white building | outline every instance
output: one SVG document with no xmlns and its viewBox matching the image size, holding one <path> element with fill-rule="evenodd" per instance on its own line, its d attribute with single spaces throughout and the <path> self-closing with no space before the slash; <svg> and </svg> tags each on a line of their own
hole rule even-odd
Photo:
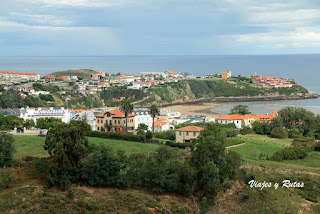
<svg viewBox="0 0 320 214">
<path fill-rule="evenodd" d="M 140 110 L 135 110 L 134 109 L 133 114 L 135 114 L 135 129 L 137 129 L 139 125 L 140 124 L 144 123 L 145 124 L 148 126 L 148 130 L 152 131 L 152 116 L 150 115 L 148 110 L 146 109 L 138 109 Z"/>
<path fill-rule="evenodd" d="M 168 120 L 164 118 L 161 118 L 157 120 L 154 123 L 154 130 L 156 133 L 159 132 L 166 131 L 174 128 L 172 127 L 174 126 L 171 126 L 169 121 Z"/>
<path fill-rule="evenodd" d="M 67 108 L 62 107 L 60 108 L 52 108 L 54 107 L 48 108 L 44 108 L 40 107 L 38 108 L 21 108 L 20 111 L 20 118 L 25 119 L 23 120 L 32 119 L 36 124 L 37 120 L 38 119 L 43 118 L 47 118 L 51 117 L 61 119 L 62 122 L 69 123 L 70 119 L 69 113 Z"/>
</svg>

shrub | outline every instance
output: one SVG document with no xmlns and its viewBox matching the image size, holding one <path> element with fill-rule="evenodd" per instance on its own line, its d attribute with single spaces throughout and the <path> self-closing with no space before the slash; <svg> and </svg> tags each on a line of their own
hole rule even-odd
<svg viewBox="0 0 320 214">
<path fill-rule="evenodd" d="M 172 141 L 166 141 L 165 145 L 172 147 L 177 147 L 182 149 L 186 149 L 184 148 L 188 147 L 192 148 L 193 146 L 193 144 L 191 143 L 176 143 Z"/>
<path fill-rule="evenodd" d="M 289 133 L 288 133 L 290 138 L 298 138 L 302 137 L 302 135 L 299 129 L 295 128 L 291 130 L 290 129 Z"/>
<path fill-rule="evenodd" d="M 295 138 L 293 142 L 315 142 L 315 138 L 313 137 L 298 137 L 300 138 Z"/>
<path fill-rule="evenodd" d="M 238 131 L 232 128 L 225 128 L 224 131 L 226 137 L 235 137 L 239 134 Z"/>
<path fill-rule="evenodd" d="M 148 131 L 146 135 L 135 135 L 132 133 L 113 132 L 105 132 L 93 131 L 88 135 L 91 137 L 95 137 L 111 139 L 124 140 L 139 142 L 145 142 L 147 138 L 148 133 Z"/>
<path fill-rule="evenodd" d="M 33 165 L 38 173 L 38 174 L 42 174 L 47 172 L 48 168 L 48 163 L 46 159 L 42 159 L 38 158 L 33 161 Z"/>
<path fill-rule="evenodd" d="M 307 153 L 304 149 L 296 147 L 287 147 L 289 148 L 285 148 L 276 152 L 271 159 L 277 161 L 287 160 L 291 160 L 304 159 L 306 156 L 307 158 Z"/>
<path fill-rule="evenodd" d="M 315 150 L 316 151 L 320 151 L 320 142 L 317 142 L 315 145 L 314 151 Z"/>
<path fill-rule="evenodd" d="M 305 142 L 293 141 L 293 143 L 291 145 L 295 147 L 301 148 L 307 151 L 308 152 L 310 152 L 315 150 L 316 144 L 311 142 Z"/>
<path fill-rule="evenodd" d="M 166 130 L 168 131 L 159 132 L 154 134 L 154 137 L 162 139 L 173 140 L 177 139 L 176 138 L 176 131 L 174 130 Z"/>
<path fill-rule="evenodd" d="M 16 180 L 17 178 L 16 174 L 10 170 L 3 170 L 1 171 L 0 172 L 0 188 L 7 188 L 11 187 Z"/>
<path fill-rule="evenodd" d="M 3 133 L 0 134 L 0 166 L 4 166 L 11 165 L 13 162 L 13 154 L 15 151 L 15 149 L 13 145 L 14 140 L 12 136 L 13 135 L 9 135 L 3 132 Z"/>
<path fill-rule="evenodd" d="M 243 135 L 250 134 L 254 131 L 248 126 L 246 126 L 242 127 L 242 129 L 240 130 L 240 134 Z"/>
<path fill-rule="evenodd" d="M 288 131 L 283 128 L 279 127 L 272 129 L 271 134 L 270 132 L 271 137 L 282 139 L 288 138 Z"/>
</svg>

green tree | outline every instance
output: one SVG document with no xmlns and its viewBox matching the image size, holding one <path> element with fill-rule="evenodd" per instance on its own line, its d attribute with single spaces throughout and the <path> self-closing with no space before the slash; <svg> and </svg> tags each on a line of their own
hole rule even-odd
<svg viewBox="0 0 320 214">
<path fill-rule="evenodd" d="M 27 119 L 23 124 L 24 127 L 28 129 L 31 127 L 35 127 L 35 124 L 33 120 L 31 119 Z"/>
<path fill-rule="evenodd" d="M 250 114 L 252 113 L 248 110 L 248 106 L 244 105 L 239 105 L 235 106 L 235 107 L 231 109 L 231 114 L 236 114 L 243 115 Z"/>
<path fill-rule="evenodd" d="M 158 106 L 155 104 L 154 104 L 150 107 L 149 111 L 151 115 L 153 120 L 152 127 L 152 137 L 154 137 L 154 120 L 157 114 L 158 116 L 160 112 Z"/>
<path fill-rule="evenodd" d="M 125 113 L 126 127 L 126 133 L 128 129 L 128 124 L 127 120 L 128 114 L 132 113 L 133 109 L 133 105 L 131 103 L 130 99 L 123 99 L 125 100 L 121 101 L 119 108 L 119 109 Z"/>
<path fill-rule="evenodd" d="M 144 124 L 146 123 L 142 123 L 138 125 L 137 130 L 136 130 L 138 134 L 141 133 L 145 133 L 148 129 L 148 125 Z"/>
<path fill-rule="evenodd" d="M 15 149 L 13 145 L 14 141 L 13 137 L 4 132 L 0 133 L 0 167 L 7 166 L 13 163 L 13 154 L 15 151 Z"/>
<path fill-rule="evenodd" d="M 46 138 L 45 143 L 44 149 L 48 151 L 49 154 L 52 158 L 52 163 L 49 169 L 48 181 L 48 185 L 59 185 L 64 186 L 65 180 L 66 179 L 65 175 L 69 168 L 78 168 L 80 165 L 80 160 L 87 155 L 88 140 L 85 136 L 85 134 L 82 127 L 77 126 L 70 124 L 59 123 L 53 128 L 49 130 Z"/>
</svg>

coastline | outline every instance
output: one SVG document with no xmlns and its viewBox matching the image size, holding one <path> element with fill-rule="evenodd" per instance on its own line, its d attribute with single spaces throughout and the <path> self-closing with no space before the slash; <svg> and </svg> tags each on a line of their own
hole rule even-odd
<svg viewBox="0 0 320 214">
<path fill-rule="evenodd" d="M 263 96 L 249 97 L 251 96 L 241 97 L 227 97 L 205 98 L 195 100 L 176 103 L 166 104 L 161 105 L 160 107 L 169 109 L 172 111 L 178 111 L 182 114 L 189 115 L 193 114 L 194 115 L 203 115 L 211 117 L 213 116 L 217 116 L 222 115 L 211 110 L 226 103 L 246 102 L 265 101 L 269 101 L 292 100 L 315 99 L 319 97 L 319 95 L 315 93 L 308 93 L 310 94 L 298 95 L 293 95 Z"/>
</svg>

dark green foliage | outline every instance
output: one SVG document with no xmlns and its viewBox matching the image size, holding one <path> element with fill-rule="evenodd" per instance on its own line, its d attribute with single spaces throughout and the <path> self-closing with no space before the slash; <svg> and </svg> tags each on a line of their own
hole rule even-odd
<svg viewBox="0 0 320 214">
<path fill-rule="evenodd" d="M 85 137 L 85 132 L 83 127 L 75 126 L 71 124 L 59 124 L 49 130 L 46 138 L 45 143 L 44 149 L 48 151 L 49 154 L 53 159 L 49 169 L 48 182 L 48 186 L 58 184 L 66 188 L 70 183 L 70 179 L 66 173 L 71 168 L 75 168 L 80 166 L 80 160 L 85 157 L 86 157 L 87 153 L 88 141 Z"/>
<path fill-rule="evenodd" d="M 43 174 L 47 172 L 48 170 L 48 163 L 46 159 L 42 159 L 38 158 L 34 160 L 33 163 L 34 168 L 37 170 L 38 174 Z"/>
<path fill-rule="evenodd" d="M 149 141 L 150 141 L 151 138 L 152 140 L 152 132 L 148 131 L 146 133 L 146 140 Z"/>
<path fill-rule="evenodd" d="M 271 160 L 279 161 L 286 160 L 292 160 L 303 159 L 307 157 L 307 153 L 304 149 L 296 147 L 289 147 L 278 151 L 271 157 Z"/>
<path fill-rule="evenodd" d="M 131 100 L 129 99 L 125 99 L 120 102 L 119 110 L 123 112 L 124 112 L 126 121 L 125 120 L 126 128 L 125 130 L 127 133 L 128 129 L 128 123 L 127 119 L 129 114 L 132 113 L 133 109 L 133 105 L 131 104 Z"/>
<path fill-rule="evenodd" d="M 232 128 L 224 128 L 223 130 L 226 137 L 235 137 L 240 133 L 238 131 Z"/>
<path fill-rule="evenodd" d="M 146 124 L 142 123 L 140 124 L 139 124 L 136 131 L 139 133 L 144 133 L 148 130 L 148 126 Z"/>
<path fill-rule="evenodd" d="M 179 172 L 179 177 L 180 177 L 178 190 L 181 194 L 185 196 L 189 196 L 193 194 L 197 189 L 197 173 L 196 169 L 185 163 L 185 164 L 182 165 Z"/>
<path fill-rule="evenodd" d="M 35 124 L 33 120 L 31 119 L 27 119 L 23 124 L 24 127 L 28 129 L 31 127 L 35 127 Z"/>
<path fill-rule="evenodd" d="M 316 151 L 320 151 L 320 142 L 316 142 L 314 150 Z"/>
<path fill-rule="evenodd" d="M 47 117 L 45 118 L 41 118 L 37 119 L 36 126 L 37 128 L 42 129 L 47 129 L 57 126 L 57 125 L 62 123 L 61 119 L 51 117 Z"/>
<path fill-rule="evenodd" d="M 297 128 L 295 128 L 291 130 L 288 132 L 290 138 L 301 138 L 302 136 L 302 135 L 299 129 Z"/>
<path fill-rule="evenodd" d="M 252 113 L 248 110 L 248 106 L 244 105 L 239 105 L 235 106 L 235 107 L 231 109 L 231 114 L 236 114 L 243 115 L 250 114 Z"/>
<path fill-rule="evenodd" d="M 48 101 L 53 101 L 54 102 L 55 101 L 52 95 L 48 95 L 40 94 L 39 97 L 41 100 Z"/>
<path fill-rule="evenodd" d="M 276 128 L 272 129 L 272 130 L 270 134 L 271 137 L 282 139 L 288 138 L 288 131 L 285 129 L 281 127 Z"/>
<path fill-rule="evenodd" d="M 240 134 L 243 135 L 252 134 L 253 131 L 252 128 L 251 128 L 248 126 L 243 126 L 241 130 L 240 129 Z"/>
<path fill-rule="evenodd" d="M 13 171 L 9 170 L 1 170 L 0 173 L 0 188 L 8 188 L 12 186 L 17 179 L 17 177 L 16 175 Z"/>
<path fill-rule="evenodd" d="M 116 153 L 112 152 L 112 149 L 106 146 L 99 146 L 90 155 L 88 159 L 84 164 L 82 171 L 82 179 L 90 185 L 95 186 L 108 186 L 115 185 L 119 184 L 120 178 L 120 172 L 123 168 L 123 161 Z"/>
<path fill-rule="evenodd" d="M 315 150 L 316 144 L 317 143 L 312 142 L 308 142 L 294 141 L 291 145 L 295 147 L 298 147 L 303 149 L 308 152 L 311 152 Z"/>
<path fill-rule="evenodd" d="M 117 105 L 120 103 L 112 100 L 117 99 L 121 97 L 131 98 L 133 102 L 136 101 L 141 100 L 147 96 L 144 91 L 145 90 L 138 90 L 128 89 L 125 87 L 109 87 L 109 88 L 101 92 L 100 91 L 100 96 L 104 101 L 105 105 L 110 106 Z"/>
<path fill-rule="evenodd" d="M 93 137 L 97 137 L 110 139 L 125 140 L 139 142 L 145 142 L 146 136 L 142 135 L 135 135 L 132 133 L 113 132 L 105 132 L 93 131 L 89 133 L 88 136 Z M 148 134 L 149 133 L 145 134 L 148 135 Z"/>
<path fill-rule="evenodd" d="M 0 114 L 0 129 L 3 130 L 11 130 L 15 128 L 16 127 L 21 127 L 24 120 L 16 116 L 12 115 L 4 116 L 1 112 Z"/>
<path fill-rule="evenodd" d="M 171 149 L 169 147 L 163 146 L 158 149 L 155 154 L 147 158 L 144 174 L 144 185 L 156 192 L 172 191 L 176 191 L 179 186 L 179 176 L 178 172 L 182 163 L 182 155 L 175 150 Z"/>
<path fill-rule="evenodd" d="M 154 137 L 162 139 L 173 140 L 177 139 L 176 138 L 176 130 L 166 130 L 168 131 L 159 132 L 154 134 Z"/>
<path fill-rule="evenodd" d="M 187 143 L 189 142 L 183 143 L 176 143 L 172 141 L 166 141 L 165 145 L 172 147 L 177 147 L 183 149 L 185 149 L 187 147 L 193 148 L 194 146 L 194 144 L 192 143 Z"/>
<path fill-rule="evenodd" d="M 242 168 L 239 173 L 240 178 L 242 178 L 243 179 L 245 183 L 247 183 L 252 180 L 255 180 L 256 176 L 252 171 L 247 172 L 249 171 L 248 170 L 244 168 Z"/>
<path fill-rule="evenodd" d="M 0 108 L 16 108 L 27 107 L 27 106 L 31 107 L 35 107 L 46 106 L 46 103 L 43 101 L 38 97 L 31 96 L 27 96 L 24 98 L 23 98 L 16 92 L 11 92 L 13 93 L 6 92 L 8 93 L 1 94 L 0 97 Z"/>
<path fill-rule="evenodd" d="M 15 149 L 13 145 L 14 141 L 12 135 L 10 135 L 4 132 L 1 132 L 0 135 L 0 167 L 7 166 L 12 164 L 14 160 L 13 159 L 13 154 L 15 151 Z"/>
<path fill-rule="evenodd" d="M 295 142 L 315 142 L 315 138 L 313 137 L 298 137 L 300 138 L 296 138 L 292 141 Z"/>
<path fill-rule="evenodd" d="M 271 131 L 272 126 L 271 125 L 271 124 L 267 122 L 263 122 L 255 121 L 252 124 L 252 129 L 256 134 L 265 135 L 269 135 Z"/>
</svg>

